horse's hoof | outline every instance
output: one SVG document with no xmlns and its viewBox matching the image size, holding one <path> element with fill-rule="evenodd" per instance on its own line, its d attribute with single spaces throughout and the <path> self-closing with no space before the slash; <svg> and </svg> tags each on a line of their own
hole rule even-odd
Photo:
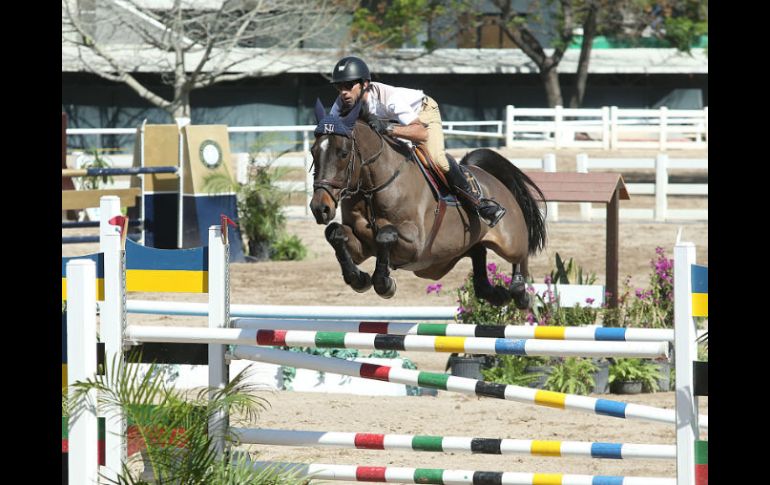
<svg viewBox="0 0 770 485">
<path fill-rule="evenodd" d="M 492 288 L 481 297 L 489 303 L 494 306 L 502 306 L 506 304 L 510 301 L 511 297 L 506 289 L 498 285 Z"/>
<path fill-rule="evenodd" d="M 374 285 L 376 293 L 382 298 L 387 299 L 393 297 L 396 292 L 397 286 L 395 280 L 389 277 L 379 280 L 385 283 L 383 283 Z"/>
<path fill-rule="evenodd" d="M 517 309 L 522 310 L 526 310 L 530 309 L 530 305 L 531 301 L 529 294 L 528 295 L 525 291 L 522 295 L 514 296 L 514 302 Z"/>
<path fill-rule="evenodd" d="M 359 293 L 363 293 L 369 290 L 372 286 L 372 282 L 371 278 L 369 274 L 365 272 L 359 272 L 359 274 L 350 281 L 346 277 L 345 282 L 355 291 Z"/>
</svg>

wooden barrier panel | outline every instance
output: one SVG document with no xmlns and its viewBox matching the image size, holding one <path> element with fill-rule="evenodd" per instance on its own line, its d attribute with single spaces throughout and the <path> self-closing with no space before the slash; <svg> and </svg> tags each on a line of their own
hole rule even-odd
<svg viewBox="0 0 770 485">
<path fill-rule="evenodd" d="M 110 189 L 82 191 L 62 191 L 62 210 L 75 210 L 88 208 L 99 207 L 101 197 L 111 195 L 120 197 L 120 203 L 121 207 L 134 207 L 137 203 L 137 199 L 141 194 L 141 189 L 136 187 L 125 189 Z"/>
</svg>

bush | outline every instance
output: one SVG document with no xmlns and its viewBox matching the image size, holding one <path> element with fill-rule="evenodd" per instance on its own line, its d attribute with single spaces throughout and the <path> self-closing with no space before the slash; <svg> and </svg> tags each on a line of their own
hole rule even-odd
<svg viewBox="0 0 770 485">
<path fill-rule="evenodd" d="M 502 355 L 490 360 L 492 364 L 490 368 L 480 370 L 485 381 L 503 384 L 523 386 L 527 386 L 536 381 L 542 376 L 542 373 L 528 372 L 530 367 L 545 363 L 548 359 L 533 357 L 509 355 Z"/>
<path fill-rule="evenodd" d="M 271 257 L 272 260 L 278 260 L 282 261 L 287 260 L 303 260 L 307 255 L 307 249 L 297 235 L 284 235 L 277 240 L 272 246 Z"/>
<path fill-rule="evenodd" d="M 595 383 L 593 375 L 599 369 L 590 358 L 569 357 L 560 362 L 553 365 L 552 370 L 544 385 L 545 389 L 553 391 L 572 394 L 587 395 L 593 390 Z"/>
<path fill-rule="evenodd" d="M 654 363 L 637 358 L 619 358 L 614 360 L 614 362 L 609 369 L 609 383 L 611 384 L 616 381 L 621 382 L 642 382 L 642 387 L 645 392 L 656 392 L 658 388 L 657 380 L 661 377 L 657 367 Z"/>
</svg>

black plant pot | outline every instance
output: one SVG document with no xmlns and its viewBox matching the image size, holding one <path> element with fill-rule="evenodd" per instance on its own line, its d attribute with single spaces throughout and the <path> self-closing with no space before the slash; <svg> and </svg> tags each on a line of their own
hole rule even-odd
<svg viewBox="0 0 770 485">
<path fill-rule="evenodd" d="M 593 363 L 599 368 L 593 375 L 594 385 L 592 393 L 597 394 L 605 394 L 609 392 L 609 369 L 610 363 L 606 360 L 598 360 Z"/>
<path fill-rule="evenodd" d="M 484 379 L 481 373 L 481 368 L 485 361 L 485 357 L 462 357 L 453 355 L 449 357 L 447 366 L 449 367 L 451 375 L 461 377 L 465 377 L 480 380 Z"/>
<path fill-rule="evenodd" d="M 270 259 L 271 253 L 271 244 L 267 241 L 255 240 L 249 240 L 248 243 L 249 252 L 249 256 L 253 257 L 257 261 L 265 261 Z"/>
<path fill-rule="evenodd" d="M 611 392 L 615 394 L 638 394 L 642 392 L 642 381 L 614 381 L 610 386 Z"/>
<path fill-rule="evenodd" d="M 529 383 L 527 387 L 534 388 L 543 389 L 546 381 L 552 372 L 553 366 L 547 365 L 543 366 L 533 366 L 527 367 L 526 374 L 540 374 L 537 379 Z"/>
<path fill-rule="evenodd" d="M 660 376 L 657 380 L 658 390 L 660 392 L 668 392 L 670 389 L 670 376 L 671 366 L 670 362 L 666 361 L 660 361 L 656 362 Z"/>
</svg>

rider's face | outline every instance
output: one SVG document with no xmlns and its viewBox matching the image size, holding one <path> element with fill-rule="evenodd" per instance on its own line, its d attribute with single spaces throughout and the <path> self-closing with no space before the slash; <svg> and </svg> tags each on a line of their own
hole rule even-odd
<svg viewBox="0 0 770 485">
<path fill-rule="evenodd" d="M 338 92 L 346 108 L 350 108 L 358 101 L 361 96 L 362 90 L 362 83 L 355 81 L 349 81 L 347 82 L 338 83 L 334 85 Z"/>
</svg>

